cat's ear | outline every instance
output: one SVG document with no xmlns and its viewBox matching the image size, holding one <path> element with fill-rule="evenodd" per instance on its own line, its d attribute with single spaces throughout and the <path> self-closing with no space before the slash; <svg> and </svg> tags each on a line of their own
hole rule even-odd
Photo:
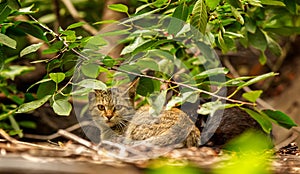
<svg viewBox="0 0 300 174">
<path fill-rule="evenodd" d="M 128 91 L 129 97 L 133 100 L 134 100 L 138 84 L 139 80 L 139 77 L 135 79 L 130 85 Z"/>
<path fill-rule="evenodd" d="M 89 93 L 88 96 L 89 102 L 93 101 L 94 100 L 96 96 L 96 92 L 93 91 Z"/>
</svg>

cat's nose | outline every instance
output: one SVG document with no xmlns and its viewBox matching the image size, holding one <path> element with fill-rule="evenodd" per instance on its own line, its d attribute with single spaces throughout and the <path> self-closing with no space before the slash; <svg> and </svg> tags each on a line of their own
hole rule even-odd
<svg viewBox="0 0 300 174">
<path fill-rule="evenodd" d="M 109 121 L 113 116 L 113 110 L 107 110 L 106 112 L 106 116 L 108 119 Z"/>
</svg>

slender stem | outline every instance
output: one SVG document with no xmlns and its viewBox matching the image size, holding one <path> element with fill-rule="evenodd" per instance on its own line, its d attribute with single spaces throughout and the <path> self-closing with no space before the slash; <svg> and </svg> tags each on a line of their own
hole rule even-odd
<svg viewBox="0 0 300 174">
<path fill-rule="evenodd" d="M 111 67 L 110 70 L 112 70 L 125 73 L 128 74 L 134 75 L 140 77 L 149 78 L 155 80 L 157 80 L 164 83 L 170 83 L 184 87 L 194 90 L 200 93 L 208 94 L 209 95 L 217 98 L 220 99 L 236 103 L 239 103 L 244 105 L 248 105 L 255 106 L 256 104 L 254 103 L 246 102 L 229 98 L 217 95 L 214 93 L 199 89 L 195 87 L 193 87 L 189 85 L 174 81 L 169 80 L 165 80 L 157 77 L 137 73 L 124 70 L 117 68 Z"/>
</svg>

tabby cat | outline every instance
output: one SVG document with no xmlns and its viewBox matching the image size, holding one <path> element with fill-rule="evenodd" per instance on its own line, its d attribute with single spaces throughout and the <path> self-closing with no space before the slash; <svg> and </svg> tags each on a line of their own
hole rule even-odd
<svg viewBox="0 0 300 174">
<path fill-rule="evenodd" d="M 135 86 L 124 88 L 125 87 L 112 88 L 105 90 L 96 90 L 89 94 L 89 110 L 94 121 L 101 131 L 101 140 L 118 140 L 124 143 L 145 143 L 160 146 L 164 146 L 177 144 L 181 144 L 188 147 L 193 146 L 200 146 L 200 132 L 186 113 L 176 108 L 162 111 L 158 116 L 154 116 L 149 113 L 149 107 L 145 106 L 137 110 L 134 109 Z"/>
</svg>

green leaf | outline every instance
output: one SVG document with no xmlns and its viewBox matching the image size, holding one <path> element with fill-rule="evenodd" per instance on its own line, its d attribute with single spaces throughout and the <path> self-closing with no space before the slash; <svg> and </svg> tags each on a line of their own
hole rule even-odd
<svg viewBox="0 0 300 174">
<path fill-rule="evenodd" d="M 1 71 L 0 72 L 0 76 L 5 77 L 6 79 L 10 78 L 8 79 L 14 80 L 16 76 L 20 75 L 24 73 L 29 72 L 35 69 L 35 67 L 24 66 L 16 65 L 12 65 L 8 67 L 8 68 Z"/>
<path fill-rule="evenodd" d="M 52 80 L 50 79 L 43 79 L 31 85 L 27 90 L 27 92 L 33 87 L 38 84 L 44 83 Z"/>
<path fill-rule="evenodd" d="M 81 69 L 82 73 L 86 76 L 92 78 L 97 78 L 100 72 L 99 69 L 99 65 L 95 64 L 90 63 L 92 64 L 87 64 L 82 66 Z"/>
<path fill-rule="evenodd" d="M 244 25 L 244 19 L 241 14 L 236 8 L 232 7 L 231 6 L 231 10 L 233 15 L 237 21 L 238 22 L 242 25 Z"/>
<path fill-rule="evenodd" d="M 128 7 L 126 5 L 122 4 L 112 4 L 108 6 L 108 8 L 114 11 L 128 13 Z"/>
<path fill-rule="evenodd" d="M 139 46 L 146 42 L 148 42 L 151 40 L 145 41 L 144 41 L 142 37 L 137 37 L 132 44 L 131 44 L 127 46 L 122 50 L 121 55 L 124 55 L 132 52 Z"/>
<path fill-rule="evenodd" d="M 16 27 L 17 28 L 24 32 L 29 34 L 33 36 L 46 42 L 48 42 L 48 40 L 46 36 L 45 37 L 44 32 L 38 25 L 37 27 L 34 23 L 26 22 L 23 21 L 19 23 Z"/>
<path fill-rule="evenodd" d="M 16 49 L 17 43 L 15 40 L 9 37 L 8 36 L 1 33 L 0 34 L 0 43 L 14 49 Z"/>
<path fill-rule="evenodd" d="M 263 91 L 261 90 L 254 90 L 256 91 L 252 91 L 245 93 L 242 94 L 242 97 L 249 101 L 254 103 L 260 96 L 261 95 Z"/>
<path fill-rule="evenodd" d="M 102 21 L 101 21 L 93 23 L 93 25 L 105 24 L 109 24 L 119 22 L 115 20 L 104 20 Z"/>
<path fill-rule="evenodd" d="M 261 0 L 261 4 L 266 5 L 280 6 L 284 7 L 286 5 L 282 2 L 277 0 Z"/>
<path fill-rule="evenodd" d="M 264 114 L 259 113 L 250 109 L 244 108 L 240 108 L 245 111 L 254 119 L 259 123 L 264 131 L 269 134 L 271 132 L 272 128 L 272 124 L 268 117 Z"/>
<path fill-rule="evenodd" d="M 85 23 L 86 22 L 76 22 L 78 23 L 74 23 L 68 26 L 66 29 L 67 30 L 73 29 L 79 27 L 83 26 Z"/>
<path fill-rule="evenodd" d="M 55 113 L 61 116 L 69 116 L 71 111 L 72 111 L 72 106 L 68 101 L 64 99 L 59 99 L 61 100 L 55 100 L 53 103 L 52 107 Z"/>
<path fill-rule="evenodd" d="M 66 41 L 71 42 L 77 41 L 76 40 L 76 32 L 72 30 L 66 30 L 62 32 L 61 33 L 66 36 Z"/>
<path fill-rule="evenodd" d="M 267 58 L 264 52 L 265 51 L 261 51 L 261 53 L 259 57 L 259 61 L 261 65 L 265 65 L 266 61 L 267 63 Z"/>
<path fill-rule="evenodd" d="M 103 64 L 107 67 L 113 67 L 116 63 L 115 59 L 112 58 L 108 56 L 106 56 L 102 61 Z"/>
<path fill-rule="evenodd" d="M 32 121 L 18 121 L 18 123 L 20 126 L 20 127 L 32 129 L 36 129 L 37 127 L 36 123 Z"/>
<path fill-rule="evenodd" d="M 191 22 L 189 22 L 203 34 L 205 34 L 208 18 L 207 10 L 207 6 L 205 4 L 204 0 L 197 0 L 197 1 L 193 9 L 192 13 Z"/>
<path fill-rule="evenodd" d="M 65 74 L 63 73 L 50 73 L 49 75 L 50 79 L 54 81 L 55 83 L 59 83 L 63 81 L 65 78 Z"/>
<path fill-rule="evenodd" d="M 158 116 L 161 112 L 163 108 L 166 98 L 166 96 L 167 90 L 163 90 L 163 91 L 159 93 L 160 92 L 155 92 L 150 95 L 148 99 L 148 101 L 150 105 L 150 111 L 149 111 L 151 115 L 156 116 Z"/>
<path fill-rule="evenodd" d="M 60 51 L 64 45 L 63 41 L 60 41 L 56 42 L 51 45 L 50 45 L 48 49 L 42 51 L 42 54 L 51 54 L 56 53 Z"/>
<path fill-rule="evenodd" d="M 228 73 L 229 71 L 229 70 L 223 67 L 219 67 L 221 68 L 217 68 L 209 69 L 200 73 L 200 74 L 195 75 L 194 78 L 199 79 L 208 78 L 206 77 L 213 76 L 221 74 L 225 74 L 224 75 Z"/>
<path fill-rule="evenodd" d="M 168 2 L 168 0 L 156 0 L 153 5 L 156 7 L 159 7 L 157 8 L 164 6 L 162 5 L 166 5 Z"/>
<path fill-rule="evenodd" d="M 155 71 L 159 71 L 159 66 L 155 60 L 151 58 L 140 58 L 142 59 L 138 59 L 137 63 L 136 61 L 136 66 L 137 64 L 140 68 L 145 69 L 150 69 Z"/>
<path fill-rule="evenodd" d="M 53 95 L 56 90 L 56 84 L 55 82 L 51 80 L 52 81 L 48 81 L 40 84 L 37 91 L 37 97 L 40 99 L 46 96 L 47 95 Z"/>
<path fill-rule="evenodd" d="M 285 128 L 289 129 L 295 126 L 298 126 L 289 116 L 280 111 L 276 110 L 275 111 L 273 110 L 263 110 L 262 112 L 269 116 L 273 121 L 279 125 Z"/>
<path fill-rule="evenodd" d="M 222 0 L 206 0 L 206 2 L 205 0 L 206 4 L 210 9 L 210 10 L 214 10 L 221 1 Z"/>
<path fill-rule="evenodd" d="M 230 4 L 232 6 L 236 8 L 242 8 L 243 10 L 243 6 L 240 0 L 226 0 L 226 2 Z"/>
<path fill-rule="evenodd" d="M 266 38 L 264 34 L 260 29 L 256 29 L 255 33 L 254 34 L 250 33 L 248 33 L 248 39 L 250 44 L 254 47 L 262 51 L 266 51 L 265 50 L 267 47 L 267 42 Z"/>
<path fill-rule="evenodd" d="M 251 85 L 258 82 L 259 81 L 263 80 L 270 77 L 276 76 L 278 73 L 277 73 L 272 72 L 268 73 L 258 76 L 254 78 L 239 86 L 238 86 L 237 90 L 242 89 L 243 87 Z"/>
<path fill-rule="evenodd" d="M 232 105 L 233 104 L 225 104 L 220 101 L 211 101 L 213 102 L 208 102 L 201 105 L 200 109 L 197 110 L 198 115 L 199 114 L 206 115 L 210 114 L 212 115 L 218 110 L 227 108 L 236 106 L 236 104 Z"/>
<path fill-rule="evenodd" d="M 195 91 L 190 91 L 186 92 L 183 92 L 181 96 L 177 96 L 173 98 L 167 103 L 166 110 L 168 110 L 179 104 L 180 105 L 181 105 L 185 102 L 195 103 L 197 101 L 199 92 Z"/>
<path fill-rule="evenodd" d="M 278 57 L 281 56 L 282 52 L 282 49 L 280 45 L 272 38 L 267 35 L 268 47 L 273 54 Z"/>
<path fill-rule="evenodd" d="M 23 133 L 19 126 L 18 122 L 17 122 L 13 116 L 14 115 L 11 115 L 7 118 L 9 118 L 11 124 L 13 129 L 14 129 L 15 133 L 18 134 L 18 135 L 21 139 L 23 137 Z"/>
<path fill-rule="evenodd" d="M 10 14 L 12 10 L 5 4 L 3 3 L 4 4 L 0 4 L 0 22 L 1 24 L 4 20 L 8 19 L 7 18 Z"/>
<path fill-rule="evenodd" d="M 245 26 L 247 31 L 253 34 L 254 33 L 256 32 L 257 27 L 255 22 L 250 18 L 246 16 L 245 17 Z"/>
<path fill-rule="evenodd" d="M 32 5 L 27 7 L 21 8 L 17 11 L 16 11 L 12 14 L 16 16 L 19 15 L 32 14 L 38 12 L 38 9 L 33 11 L 31 10 L 34 6 L 34 4 L 32 4 Z"/>
<path fill-rule="evenodd" d="M 43 44 L 44 43 L 40 43 L 36 44 L 33 44 L 23 49 L 20 53 L 20 57 L 22 57 L 33 52 L 36 52 Z"/>
<path fill-rule="evenodd" d="M 101 90 L 105 90 L 107 88 L 106 84 L 105 84 L 102 82 L 96 79 L 85 79 L 81 81 L 75 84 L 75 85 L 85 88 L 87 88 Z"/>
<path fill-rule="evenodd" d="M 139 85 L 137 87 L 136 93 L 143 96 L 147 96 L 155 91 L 159 91 L 160 89 L 160 83 L 159 81 L 147 78 L 140 78 L 139 83 Z"/>
<path fill-rule="evenodd" d="M 248 3 L 253 6 L 262 7 L 263 7 L 260 1 L 261 0 L 248 0 Z"/>
<path fill-rule="evenodd" d="M 176 8 L 172 15 L 172 17 L 170 22 L 168 26 L 168 32 L 175 35 L 181 30 L 185 23 L 183 22 L 186 21 L 189 13 L 189 9 L 187 5 L 185 4 L 179 4 Z"/>
<path fill-rule="evenodd" d="M 51 95 L 47 95 L 42 98 L 38 100 L 33 101 L 26 103 L 23 104 L 19 106 L 16 112 L 17 113 L 25 113 L 31 111 L 32 111 L 38 108 L 48 101 L 50 99 Z"/>
<path fill-rule="evenodd" d="M 19 2 L 17 1 L 19 0 L 8 0 L 7 3 L 8 7 L 12 9 L 13 10 L 18 10 L 21 6 Z"/>
<path fill-rule="evenodd" d="M 297 7 L 296 0 L 284 0 L 284 4 L 285 4 L 287 9 L 293 14 L 297 14 Z"/>
</svg>

